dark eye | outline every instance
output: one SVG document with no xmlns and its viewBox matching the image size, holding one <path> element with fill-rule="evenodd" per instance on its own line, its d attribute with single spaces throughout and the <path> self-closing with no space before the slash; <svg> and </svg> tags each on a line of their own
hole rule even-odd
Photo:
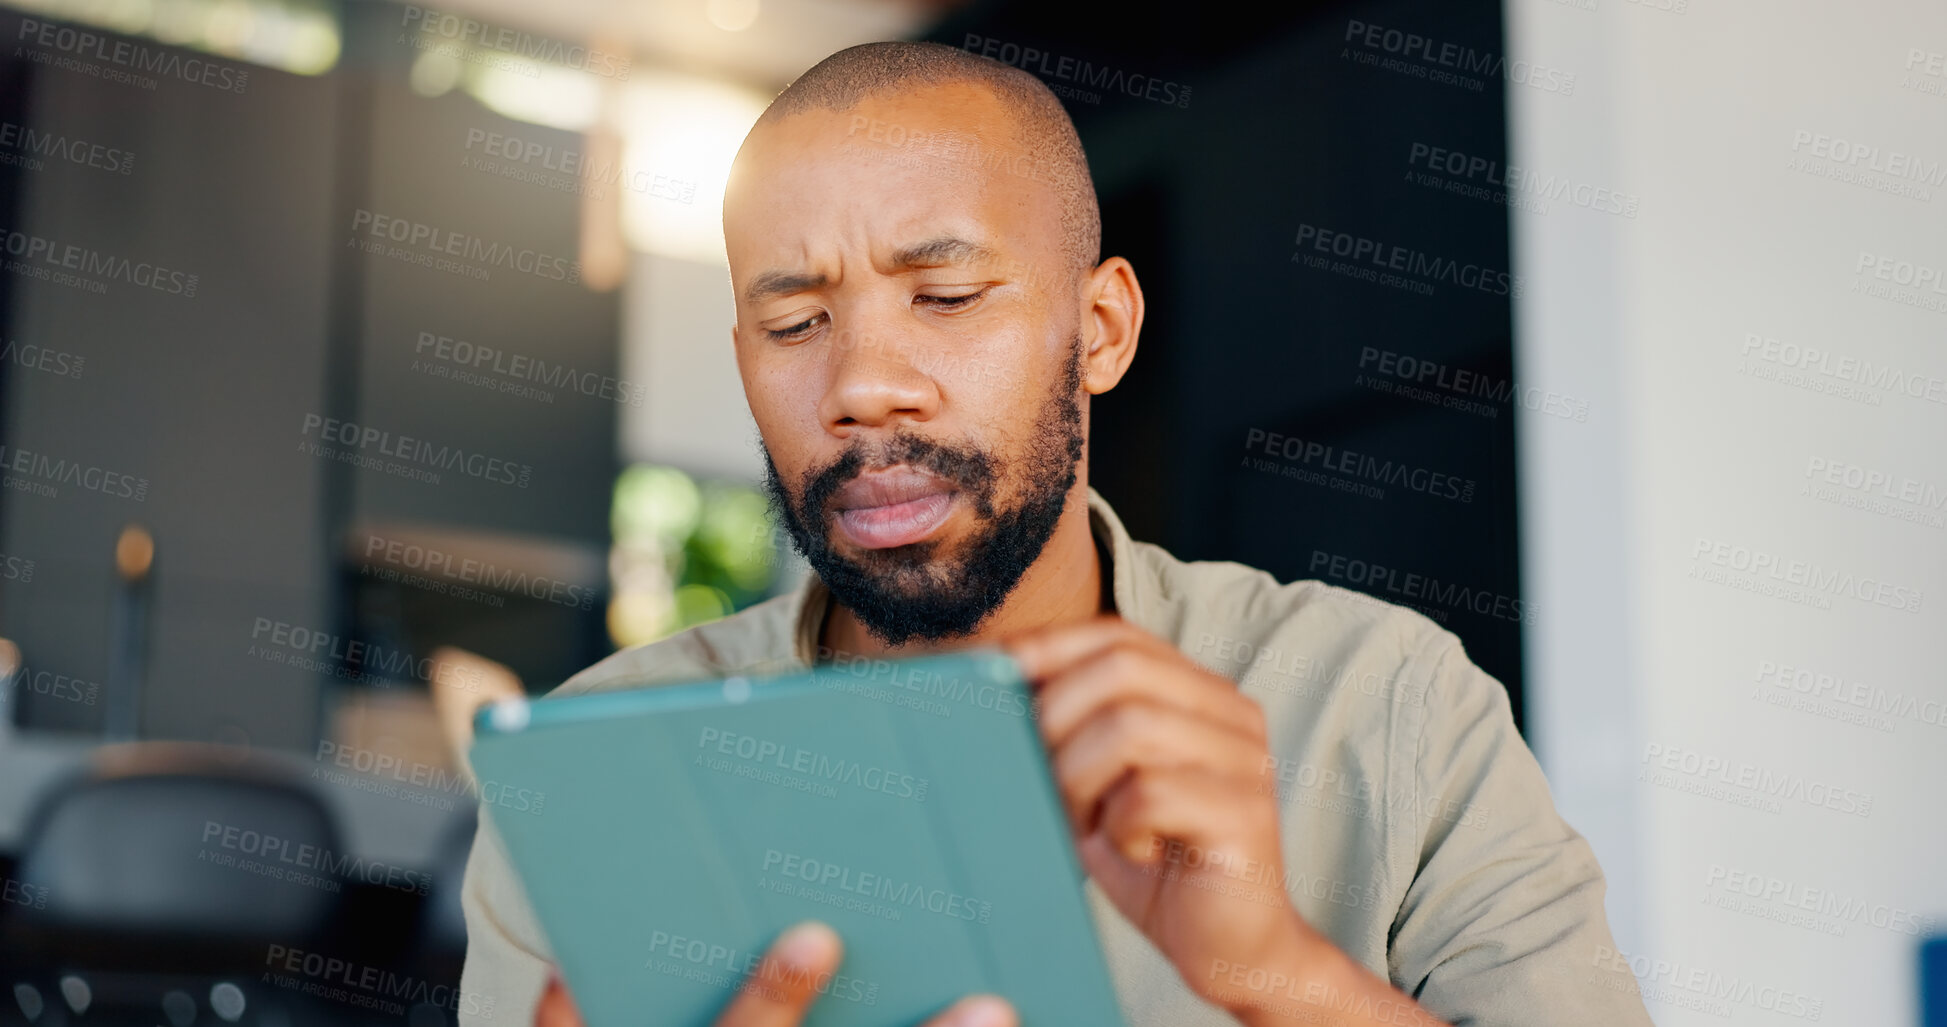
<svg viewBox="0 0 1947 1027">
<path fill-rule="evenodd" d="M 766 334 L 772 339 L 781 341 L 799 338 L 807 334 L 816 326 L 823 315 L 816 315 L 801 322 L 783 329 L 767 330 Z"/>
<path fill-rule="evenodd" d="M 951 309 L 978 299 L 983 296 L 987 290 L 982 289 L 972 293 L 956 296 L 939 296 L 923 294 L 915 295 L 915 302 Z"/>
</svg>

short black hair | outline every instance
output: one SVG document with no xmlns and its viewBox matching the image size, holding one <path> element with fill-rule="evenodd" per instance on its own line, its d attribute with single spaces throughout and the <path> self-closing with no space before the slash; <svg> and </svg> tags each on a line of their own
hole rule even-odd
<svg viewBox="0 0 1947 1027">
<path fill-rule="evenodd" d="M 919 85 L 974 83 L 988 87 L 1014 120 L 1020 150 L 1037 158 L 1061 204 L 1063 246 L 1072 263 L 1086 272 L 1100 261 L 1101 231 L 1099 208 L 1085 154 L 1072 120 L 1054 93 L 1037 76 L 991 58 L 933 42 L 887 41 L 857 45 L 834 53 L 799 76 L 776 97 L 758 121 L 759 127 L 810 110 L 847 111 L 865 98 Z"/>
</svg>

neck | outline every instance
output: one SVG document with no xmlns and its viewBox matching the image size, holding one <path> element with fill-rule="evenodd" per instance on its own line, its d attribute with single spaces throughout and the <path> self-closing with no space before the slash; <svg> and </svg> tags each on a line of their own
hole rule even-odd
<svg viewBox="0 0 1947 1027">
<path fill-rule="evenodd" d="M 1031 629 L 1083 620 L 1112 607 L 1111 589 L 1090 528 L 1086 481 L 1079 479 L 1047 544 L 1002 605 L 983 620 L 971 636 L 941 641 L 916 640 L 897 646 L 889 646 L 870 634 L 850 609 L 833 602 L 820 634 L 820 644 L 835 651 L 860 655 L 909 656 L 927 652 L 970 647 L 998 641 Z"/>
</svg>

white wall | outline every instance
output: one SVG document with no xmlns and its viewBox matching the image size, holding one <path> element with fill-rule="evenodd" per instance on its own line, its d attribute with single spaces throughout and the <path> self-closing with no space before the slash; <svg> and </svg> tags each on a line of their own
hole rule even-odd
<svg viewBox="0 0 1947 1027">
<path fill-rule="evenodd" d="M 1529 638 L 1530 728 L 1565 815 L 1591 839 L 1611 878 L 1610 916 L 1658 1023 L 1915 1024 L 1919 918 L 1947 918 L 1947 532 L 1947 55 L 1947 6 L 1937 0 L 1841 4 L 1786 0 L 1509 0 L 1509 55 L 1574 73 L 1571 96 L 1509 84 L 1511 165 L 1638 200 L 1635 217 L 1606 212 L 1599 193 L 1570 191 L 1538 211 L 1510 208 L 1516 270 L 1529 284 L 1515 308 L 1520 381 L 1589 398 L 1586 423 L 1530 414 L 1520 420 L 1525 597 L 1549 612 Z M 1820 466 L 1885 476 L 1868 489 L 1825 481 Z M 1874 149 L 1857 158 L 1819 136 Z"/>
<path fill-rule="evenodd" d="M 763 476 L 762 454 L 755 443 L 756 430 L 737 370 L 730 332 L 736 318 L 727 265 L 649 254 L 634 254 L 624 306 L 624 338 L 621 365 L 624 380 L 643 383 L 649 389 L 640 407 L 624 407 L 620 427 L 620 451 L 626 460 L 672 464 L 693 474 L 758 482 Z"/>
</svg>

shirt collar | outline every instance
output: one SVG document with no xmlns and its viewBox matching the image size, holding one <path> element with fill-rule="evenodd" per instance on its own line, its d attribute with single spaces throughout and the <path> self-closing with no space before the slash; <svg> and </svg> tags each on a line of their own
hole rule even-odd
<svg viewBox="0 0 1947 1027">
<path fill-rule="evenodd" d="M 1109 565 L 1105 570 L 1112 578 L 1112 593 L 1119 615 L 1139 623 L 1143 610 L 1137 586 L 1132 540 L 1111 505 L 1090 485 L 1087 496 L 1091 533 L 1098 543 L 1098 552 L 1105 552 Z M 819 637 L 831 600 L 830 592 L 815 573 L 807 573 L 805 582 L 798 589 L 795 604 L 794 656 L 800 664 L 808 666 L 816 663 Z"/>
</svg>

